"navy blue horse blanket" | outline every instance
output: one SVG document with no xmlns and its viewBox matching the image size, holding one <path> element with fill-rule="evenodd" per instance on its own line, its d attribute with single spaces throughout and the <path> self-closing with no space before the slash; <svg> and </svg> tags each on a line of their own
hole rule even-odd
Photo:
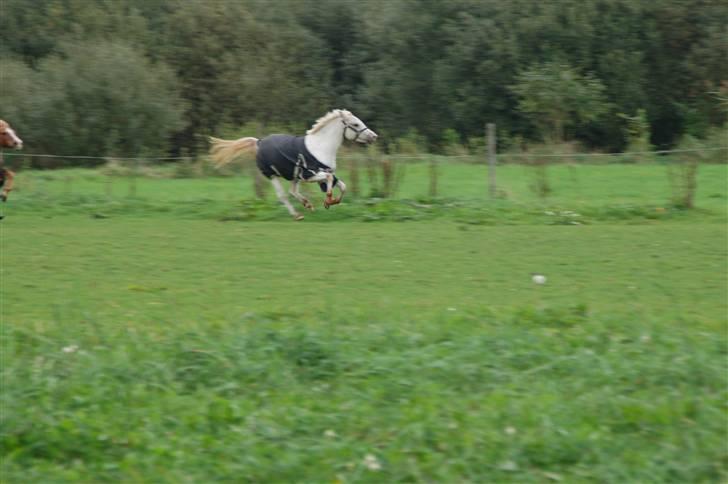
<svg viewBox="0 0 728 484">
<path fill-rule="evenodd" d="M 277 176 L 290 180 L 299 180 L 306 181 L 322 171 L 332 173 L 332 169 L 313 156 L 305 146 L 304 137 L 298 137 L 291 135 L 275 134 L 266 137 L 258 141 L 258 148 L 256 158 L 256 163 L 262 174 L 268 178 Z M 326 192 L 326 182 L 320 182 L 321 190 Z M 338 179 L 334 176 L 332 187 L 337 184 Z"/>
</svg>

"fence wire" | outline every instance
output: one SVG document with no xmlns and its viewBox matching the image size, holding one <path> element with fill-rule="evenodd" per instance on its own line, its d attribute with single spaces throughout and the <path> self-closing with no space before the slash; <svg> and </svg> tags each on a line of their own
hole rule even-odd
<svg viewBox="0 0 728 484">
<path fill-rule="evenodd" d="M 647 151 L 604 153 L 571 153 L 557 154 L 525 153 L 498 153 L 497 158 L 531 158 L 535 157 L 544 158 L 573 158 L 635 156 L 646 155 L 664 155 L 682 153 L 728 151 L 728 146 L 724 147 L 715 147 L 680 149 Z M 74 155 L 64 155 L 16 152 L 5 152 L 3 156 L 9 156 L 33 158 L 70 159 L 102 160 L 133 161 L 143 162 L 166 161 L 194 161 L 202 157 L 183 156 L 133 157 Z M 467 155 L 436 155 L 436 156 L 449 159 L 469 159 L 486 156 L 479 154 L 469 154 Z M 411 155 L 397 154 L 385 155 L 397 159 L 421 159 L 432 154 Z"/>
</svg>

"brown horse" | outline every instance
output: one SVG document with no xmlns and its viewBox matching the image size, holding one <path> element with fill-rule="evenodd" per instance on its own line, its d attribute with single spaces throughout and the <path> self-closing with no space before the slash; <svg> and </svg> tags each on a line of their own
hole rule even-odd
<svg viewBox="0 0 728 484">
<path fill-rule="evenodd" d="M 0 149 L 7 148 L 21 149 L 23 144 L 22 140 L 17 136 L 15 132 L 6 121 L 0 119 Z M 2 156 L 2 151 L 0 151 L 0 187 L 2 190 L 0 193 L 0 200 L 4 202 L 6 201 L 9 193 L 12 190 L 14 177 L 15 174 L 10 170 L 4 167 Z"/>
</svg>

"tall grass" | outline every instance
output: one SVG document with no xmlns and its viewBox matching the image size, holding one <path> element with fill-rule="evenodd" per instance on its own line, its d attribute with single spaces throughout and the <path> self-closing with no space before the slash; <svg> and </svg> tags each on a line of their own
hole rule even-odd
<svg viewBox="0 0 728 484">
<path fill-rule="evenodd" d="M 249 315 L 241 321 L 200 322 L 181 326 L 172 320 L 145 327 L 62 320 L 47 328 L 3 327 L 3 381 L 2 468 L 5 482 L 65 480 L 87 482 L 128 480 L 146 482 L 187 482 L 235 480 L 249 482 L 531 481 L 559 480 L 716 482 L 727 477 L 722 457 L 724 442 L 724 341 L 663 321 L 634 321 L 592 318 L 582 308 L 550 310 L 527 308 L 511 315 L 478 312 L 448 314 L 433 320 L 392 320 L 373 314 L 372 319 L 317 321 Z"/>
</svg>

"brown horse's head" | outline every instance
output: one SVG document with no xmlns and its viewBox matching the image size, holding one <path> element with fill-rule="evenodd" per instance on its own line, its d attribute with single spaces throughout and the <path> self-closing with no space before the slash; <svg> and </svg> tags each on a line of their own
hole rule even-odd
<svg viewBox="0 0 728 484">
<path fill-rule="evenodd" d="M 10 148 L 21 149 L 23 144 L 22 140 L 16 135 L 15 131 L 11 128 L 9 124 L 3 120 L 0 120 L 0 148 Z"/>
</svg>

